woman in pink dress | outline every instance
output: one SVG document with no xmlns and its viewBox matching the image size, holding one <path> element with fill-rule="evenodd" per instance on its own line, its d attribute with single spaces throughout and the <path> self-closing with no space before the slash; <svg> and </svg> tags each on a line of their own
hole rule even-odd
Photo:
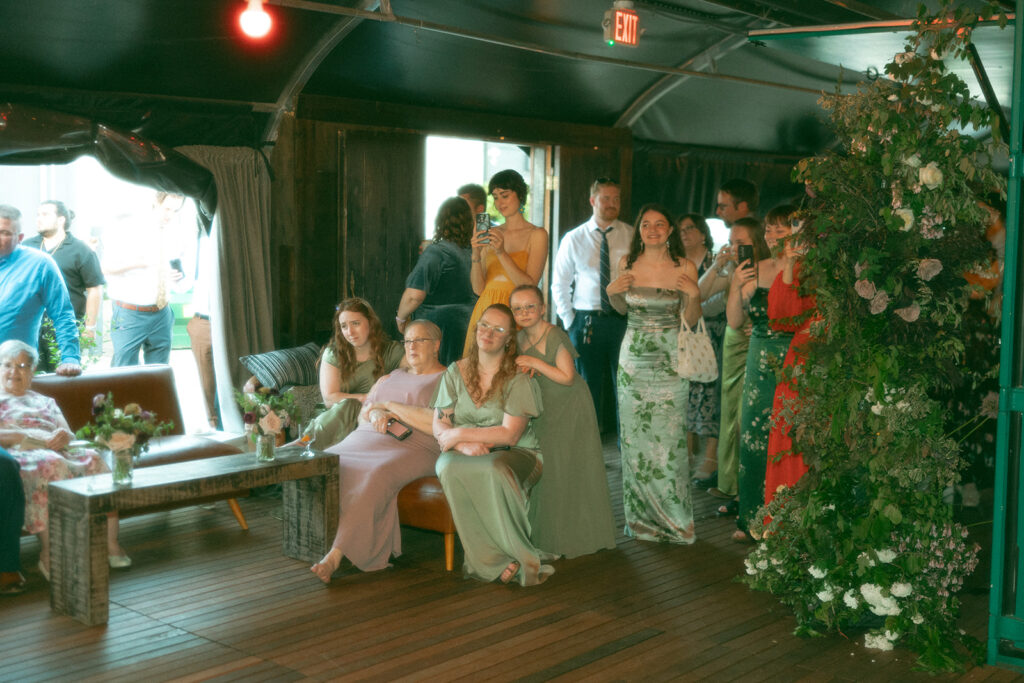
<svg viewBox="0 0 1024 683">
<path fill-rule="evenodd" d="M 25 496 L 24 530 L 28 533 L 36 534 L 41 544 L 40 558 L 38 568 L 45 578 L 49 579 L 48 487 L 49 482 L 108 472 L 109 468 L 95 450 L 68 448 L 74 436 L 54 400 L 29 389 L 38 359 L 37 350 L 19 340 L 9 340 L 0 344 L 0 446 L 5 447 L 19 464 Z M 117 515 L 111 514 L 108 525 L 108 549 L 110 567 L 126 568 L 132 563 L 118 543 Z"/>
<path fill-rule="evenodd" d="M 432 416 L 429 404 L 445 368 L 437 361 L 442 338 L 440 328 L 430 321 L 417 320 L 409 323 L 404 330 L 405 359 L 409 369 L 400 367 L 377 381 L 367 394 L 357 428 L 339 443 L 326 450 L 339 457 L 339 523 L 332 549 L 310 570 L 327 584 L 345 556 L 361 571 L 373 571 L 388 568 L 390 557 L 402 554 L 396 495 L 406 484 L 423 477 L 433 475 L 440 449 L 432 434 Z"/>
</svg>

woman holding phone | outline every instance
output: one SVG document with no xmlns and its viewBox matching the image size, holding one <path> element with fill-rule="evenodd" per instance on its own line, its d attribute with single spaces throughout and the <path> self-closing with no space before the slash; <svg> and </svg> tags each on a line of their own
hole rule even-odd
<svg viewBox="0 0 1024 683">
<path fill-rule="evenodd" d="M 472 251 L 470 277 L 473 289 L 479 297 L 470 319 L 462 354 L 467 354 L 475 338 L 475 325 L 484 310 L 492 304 L 499 303 L 507 306 L 512 289 L 520 285 L 537 285 L 543 273 L 548 253 L 548 235 L 545 229 L 530 224 L 523 215 L 529 188 L 520 174 L 511 169 L 498 172 L 490 179 L 489 190 L 493 198 L 494 206 L 505 219 L 503 224 L 475 232 L 471 243 Z"/>
<path fill-rule="evenodd" d="M 793 333 L 774 329 L 770 324 L 767 307 L 769 290 L 777 277 L 781 277 L 784 264 L 780 241 L 791 233 L 790 219 L 796 207 L 784 205 L 771 210 L 765 218 L 765 241 L 773 256 L 754 262 L 741 251 L 731 286 L 727 312 L 730 328 L 739 329 L 749 321 L 751 325 L 750 343 L 746 358 L 745 377 L 740 407 L 739 480 L 738 529 L 733 536 L 734 540 L 743 542 L 759 539 L 759 534 L 752 526 L 753 515 L 763 503 L 771 409 L 777 383 L 776 370 L 782 363 Z"/>
<path fill-rule="evenodd" d="M 359 416 L 359 426 L 342 441 L 326 450 L 339 456 L 340 509 L 338 527 L 331 550 L 310 570 L 327 584 L 345 556 L 362 572 L 388 568 L 390 557 L 402 554 L 396 496 L 403 486 L 419 478 L 432 475 L 439 448 L 431 433 L 431 413 L 428 405 L 445 368 L 437 361 L 441 338 L 440 329 L 432 322 L 422 320 L 408 323 L 404 335 L 405 358 L 409 366 L 407 370 L 400 368 L 378 380 L 370 390 Z"/>
</svg>

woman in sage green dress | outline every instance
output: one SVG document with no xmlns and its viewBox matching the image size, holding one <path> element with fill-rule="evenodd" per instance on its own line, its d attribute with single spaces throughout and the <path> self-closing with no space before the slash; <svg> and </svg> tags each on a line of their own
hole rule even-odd
<svg viewBox="0 0 1024 683">
<path fill-rule="evenodd" d="M 434 399 L 433 430 L 442 451 L 435 468 L 446 495 L 464 552 L 464 574 L 486 581 L 500 580 L 503 584 L 515 580 L 525 587 L 542 582 L 555 570 L 544 562 L 556 557 L 537 548 L 531 541 L 528 514 L 528 495 L 542 474 L 542 458 L 530 419 L 541 414 L 540 390 L 532 379 L 517 370 L 515 362 L 517 351 L 513 315 L 506 305 L 494 304 L 485 309 L 476 325 L 476 334 L 468 356 L 447 368 Z"/>
<path fill-rule="evenodd" d="M 574 359 L 578 355 L 565 331 L 543 319 L 546 312 L 541 291 L 534 285 L 522 285 L 513 290 L 510 299 L 512 311 L 520 328 L 517 338 L 520 355 L 515 362 L 520 370 L 534 377 L 541 391 L 544 411 L 534 422 L 544 460 L 544 475 L 531 492 L 529 514 L 532 541 L 539 548 L 569 558 L 615 547 L 615 532 L 600 434 L 592 398 L 586 382 L 575 370 Z"/>
<path fill-rule="evenodd" d="M 368 302 L 360 298 L 348 298 L 337 306 L 332 339 L 325 348 L 320 360 L 319 382 L 326 409 L 304 431 L 321 450 L 339 442 L 356 428 L 363 401 L 376 380 L 403 364 L 404 352 L 402 342 L 386 339 L 380 320 Z"/>
<path fill-rule="evenodd" d="M 721 412 L 717 453 L 718 465 L 717 486 L 710 488 L 709 493 L 718 498 L 729 500 L 718 509 L 719 516 L 735 515 L 738 507 L 739 451 L 741 402 L 746 371 L 746 361 L 751 331 L 749 321 L 745 321 L 737 328 L 727 325 L 723 339 L 723 358 L 721 368 Z M 727 301 L 730 288 L 731 275 L 735 268 L 729 269 L 725 267 L 729 261 L 735 266 L 737 246 L 752 246 L 755 262 L 769 258 L 770 252 L 764 240 L 764 228 L 756 218 L 744 217 L 735 221 L 730 229 L 730 245 L 727 255 L 712 268 L 705 288 L 705 279 L 701 281 L 702 292 L 708 291 L 710 296 L 725 296 Z"/>
<path fill-rule="evenodd" d="M 615 309 L 628 315 L 626 333 L 619 353 L 618 386 L 624 510 L 627 534 L 639 539 L 686 544 L 695 542 L 685 419 L 689 390 L 688 382 L 677 374 L 679 321 L 681 314 L 689 325 L 696 325 L 701 315 L 696 269 L 686 258 L 676 224 L 668 210 L 657 204 L 647 204 L 640 210 L 630 251 L 620 262 L 617 276 L 606 288 Z"/>
<path fill-rule="evenodd" d="M 782 275 L 782 257 L 771 257 L 752 264 L 745 260 L 739 263 L 733 276 L 727 310 L 730 327 L 737 329 L 750 322 L 751 332 L 741 404 L 739 452 L 739 498 L 737 524 L 738 529 L 733 536 L 734 540 L 745 542 L 760 539 L 760 523 L 754 523 L 755 512 L 763 505 L 768 446 L 773 400 L 778 381 L 777 372 L 781 367 L 793 333 L 777 331 L 770 326 L 767 311 L 768 292 L 776 278 Z M 786 205 L 771 210 L 765 218 L 765 241 L 770 250 L 775 251 L 779 241 L 791 233 L 790 217 L 796 208 Z"/>
</svg>

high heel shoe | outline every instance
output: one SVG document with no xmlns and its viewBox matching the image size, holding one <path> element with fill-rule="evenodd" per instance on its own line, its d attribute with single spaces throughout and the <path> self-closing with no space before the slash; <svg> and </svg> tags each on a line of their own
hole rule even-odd
<svg viewBox="0 0 1024 683">
<path fill-rule="evenodd" d="M 115 569 L 123 569 L 131 567 L 132 561 L 130 557 L 126 555 L 108 555 L 108 561 L 109 567 Z"/>
</svg>

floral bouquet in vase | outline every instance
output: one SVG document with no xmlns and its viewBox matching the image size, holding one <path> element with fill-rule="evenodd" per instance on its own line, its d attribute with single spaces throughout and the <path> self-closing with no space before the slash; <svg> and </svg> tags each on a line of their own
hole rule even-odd
<svg viewBox="0 0 1024 683">
<path fill-rule="evenodd" d="M 262 387 L 254 393 L 236 392 L 236 400 L 242 412 L 246 430 L 256 444 L 257 460 L 272 461 L 274 457 L 274 447 L 279 439 L 283 442 L 285 430 L 293 423 L 296 407 L 294 397 L 289 393 L 282 394 L 278 390 Z"/>
<path fill-rule="evenodd" d="M 115 406 L 112 393 L 96 395 L 93 399 L 93 421 L 77 431 L 76 436 L 81 439 L 89 440 L 110 450 L 112 455 L 111 467 L 115 486 L 126 486 L 132 483 L 134 459 L 149 447 L 149 440 L 153 437 L 169 433 L 174 425 L 171 421 L 158 422 L 156 413 L 142 409 L 138 403 L 129 403 L 122 407 Z"/>
</svg>

